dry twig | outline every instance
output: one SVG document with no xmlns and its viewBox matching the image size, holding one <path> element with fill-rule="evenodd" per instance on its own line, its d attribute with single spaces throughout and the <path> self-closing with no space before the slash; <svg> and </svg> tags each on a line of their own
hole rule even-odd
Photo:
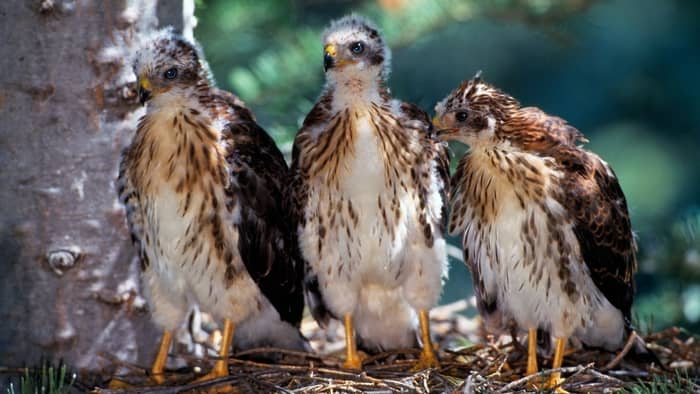
<svg viewBox="0 0 700 394">
<path fill-rule="evenodd" d="M 603 371 L 607 371 L 617 366 L 628 353 L 631 349 L 635 342 L 637 337 L 636 331 L 632 331 L 625 345 L 620 353 L 612 360 L 602 368 Z"/>
<path fill-rule="evenodd" d="M 343 333 L 323 332 L 310 322 L 304 322 L 305 334 L 319 352 L 314 354 L 271 348 L 252 349 L 236 353 L 229 361 L 230 376 L 213 381 L 192 383 L 195 376 L 191 368 L 168 372 L 165 387 L 148 387 L 148 372 L 141 367 L 119 361 L 112 357 L 104 357 L 116 367 L 127 368 L 129 381 L 149 392 L 166 393 L 203 390 L 208 387 L 232 386 L 242 392 L 322 393 L 337 392 L 358 392 L 379 393 L 402 392 L 500 392 L 527 391 L 526 385 L 536 378 L 558 371 L 568 376 L 562 385 L 571 393 L 597 392 L 608 390 L 619 390 L 629 384 L 637 384 L 641 381 L 650 381 L 659 376 L 670 380 L 676 377 L 675 372 L 639 363 L 627 357 L 635 341 L 637 333 L 631 335 L 622 351 L 614 355 L 608 352 L 595 350 L 578 350 L 566 356 L 564 368 L 547 370 L 525 377 L 526 355 L 517 349 L 516 341 L 501 340 L 474 344 L 460 338 L 479 338 L 475 332 L 458 332 L 455 324 L 449 324 L 449 320 L 466 319 L 462 316 L 450 315 L 462 310 L 462 304 L 453 308 L 448 306 L 440 311 L 437 324 L 451 326 L 451 330 L 437 333 L 441 368 L 416 373 L 412 372 L 419 349 L 404 349 L 384 352 L 365 358 L 363 373 L 341 369 L 341 360 L 333 354 L 343 347 Z M 654 349 L 667 369 L 674 361 L 691 377 L 700 375 L 700 341 L 680 329 L 672 328 L 655 333 L 644 338 L 650 349 Z M 183 355 L 187 365 L 203 365 L 204 361 Z M 261 361 L 267 355 L 274 355 L 275 362 Z M 688 381 L 689 386 L 697 387 L 697 381 Z M 594 365 L 605 365 L 600 369 L 595 369 Z M 0 369 L 0 373 L 12 371 Z M 103 393 L 115 393 L 111 389 Z"/>
</svg>

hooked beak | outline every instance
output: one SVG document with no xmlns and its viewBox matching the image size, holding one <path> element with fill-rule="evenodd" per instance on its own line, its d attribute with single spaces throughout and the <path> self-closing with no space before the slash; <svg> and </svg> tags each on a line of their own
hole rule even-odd
<svg viewBox="0 0 700 394">
<path fill-rule="evenodd" d="M 341 68 L 349 64 L 357 63 L 357 61 L 344 58 L 342 54 L 338 54 L 336 46 L 333 44 L 329 44 L 324 47 L 324 71 L 334 68 Z"/>
<path fill-rule="evenodd" d="M 440 119 L 437 115 L 433 117 L 432 122 L 434 126 L 435 131 L 434 132 L 438 139 L 445 141 L 453 139 L 453 136 L 460 130 L 457 128 L 445 128 L 443 124 L 441 123 Z"/>
<path fill-rule="evenodd" d="M 146 103 L 151 97 L 152 87 L 150 82 L 147 77 L 143 76 L 139 76 L 138 81 L 138 94 L 139 100 L 142 105 Z"/>
<path fill-rule="evenodd" d="M 327 71 L 332 68 L 335 67 L 335 57 L 337 53 L 336 50 L 335 46 L 333 44 L 329 44 L 324 47 L 324 72 Z"/>
</svg>

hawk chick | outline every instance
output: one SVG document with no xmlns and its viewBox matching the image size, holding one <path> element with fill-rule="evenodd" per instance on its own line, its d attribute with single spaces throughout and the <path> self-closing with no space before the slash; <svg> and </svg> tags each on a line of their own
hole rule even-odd
<svg viewBox="0 0 700 394">
<path fill-rule="evenodd" d="M 251 113 L 237 97 L 214 86 L 198 46 L 166 29 L 150 37 L 136 53 L 133 66 L 139 82 L 139 97 L 147 109 L 130 144 L 123 153 L 118 181 L 120 199 L 126 207 L 128 224 L 141 257 L 143 282 L 154 321 L 165 330 L 159 353 L 153 366 L 154 374 L 162 373 L 172 332 L 181 322 L 190 305 L 195 304 L 225 322 L 221 356 L 210 378 L 227 374 L 226 357 L 235 326 L 235 345 L 243 348 L 261 345 L 271 345 L 303 350 L 307 344 L 298 330 L 303 308 L 301 260 L 295 257 L 295 238 L 291 235 L 285 199 L 285 186 L 288 170 L 282 155 L 270 137 L 255 121 Z"/>
<path fill-rule="evenodd" d="M 320 98 L 306 118 L 295 140 L 293 154 L 295 213 L 301 251 L 307 263 L 306 294 L 311 311 L 323 326 L 330 316 L 343 320 L 346 328 L 347 356 L 345 367 L 359 369 L 362 363 L 355 349 L 354 331 L 365 350 L 404 348 L 416 345 L 416 310 L 420 319 L 424 352 L 418 367 L 433 366 L 438 364 L 429 339 L 428 311 L 437 302 L 447 270 L 447 263 L 443 224 L 445 217 L 445 191 L 448 186 L 448 159 L 446 147 L 430 136 L 431 124 L 427 115 L 415 106 L 392 99 L 385 85 L 389 67 L 389 49 L 376 28 L 360 17 L 349 16 L 333 22 L 323 35 L 326 86 Z"/>
<path fill-rule="evenodd" d="M 560 118 L 551 116 L 534 107 L 522 108 L 515 99 L 477 78 L 463 83 L 436 106 L 436 127 L 445 128 L 438 133 L 444 140 L 455 140 L 469 145 L 470 150 L 460 161 L 453 180 L 449 233 L 462 235 L 465 262 L 471 270 L 480 311 L 489 326 L 501 327 L 511 319 L 529 332 L 528 375 L 537 372 L 535 345 L 537 328 L 549 331 L 557 340 L 553 368 L 560 368 L 566 339 L 573 337 L 588 345 L 614 350 L 621 346 L 630 328 L 630 313 L 634 292 L 634 274 L 637 268 L 636 249 L 625 198 L 612 168 L 597 155 L 576 145 L 587 141 L 580 132 Z M 549 382 L 555 384 L 558 373 Z"/>
</svg>

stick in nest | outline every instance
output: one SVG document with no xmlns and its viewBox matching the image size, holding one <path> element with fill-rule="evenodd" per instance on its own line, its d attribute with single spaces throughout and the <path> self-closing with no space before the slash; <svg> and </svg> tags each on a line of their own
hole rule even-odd
<svg viewBox="0 0 700 394">
<path fill-rule="evenodd" d="M 507 392 L 511 391 L 515 388 L 527 383 L 531 380 L 535 378 L 544 376 L 552 373 L 559 372 L 563 374 L 573 373 L 578 374 L 593 367 L 594 363 L 590 363 L 584 366 L 578 365 L 580 366 L 571 367 L 559 368 L 544 370 L 540 372 L 526 376 L 510 383 L 500 389 L 499 392 Z"/>
<path fill-rule="evenodd" d="M 618 365 L 622 360 L 629 352 L 634 344 L 637 337 L 636 331 L 632 330 L 630 335 L 625 345 L 620 353 L 612 360 L 601 369 L 604 371 L 608 371 Z"/>
</svg>

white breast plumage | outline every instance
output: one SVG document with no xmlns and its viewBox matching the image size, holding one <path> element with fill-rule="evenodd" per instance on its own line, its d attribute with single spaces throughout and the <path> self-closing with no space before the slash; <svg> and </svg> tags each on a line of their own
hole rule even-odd
<svg viewBox="0 0 700 394">
<path fill-rule="evenodd" d="M 148 157 L 141 157 L 139 182 L 143 185 L 142 204 L 146 247 L 144 249 L 152 266 L 143 274 L 150 284 L 158 287 L 161 299 L 151 303 L 163 305 L 174 302 L 173 308 L 161 307 L 162 313 L 153 314 L 164 326 L 172 327 L 187 309 L 187 305 L 198 304 L 207 311 L 219 316 L 230 316 L 235 321 L 241 320 L 262 307 L 264 300 L 257 287 L 247 275 L 238 275 L 235 285 L 227 282 L 227 264 L 232 264 L 235 272 L 246 271 L 237 250 L 238 233 L 232 225 L 233 221 L 225 211 L 223 186 L 213 179 L 215 172 L 206 171 L 204 166 L 209 157 L 204 157 L 201 148 L 195 150 L 194 145 L 204 145 L 204 141 L 192 141 L 198 136 L 205 136 L 202 131 L 193 130 L 194 125 L 209 124 L 206 119 L 189 118 L 185 121 L 182 113 L 170 113 L 165 111 L 157 117 L 149 120 L 144 143 L 149 145 Z M 226 244 L 217 246 L 218 240 L 213 236 L 213 232 L 220 232 L 219 238 Z M 199 171 L 196 175 L 191 173 L 194 161 Z M 179 119 L 173 129 L 174 121 L 166 115 Z M 221 249 L 231 251 L 231 254 L 221 253 Z M 219 229 L 213 231 L 214 222 Z M 170 297 L 174 301 L 164 301 Z"/>
<path fill-rule="evenodd" d="M 559 193 L 555 179 L 561 176 L 551 165 L 551 160 L 524 153 L 475 150 L 470 153 L 469 163 L 486 163 L 470 168 L 471 190 L 464 190 L 456 209 L 466 204 L 465 215 L 453 212 L 453 218 L 463 230 L 463 242 L 469 263 L 476 265 L 475 271 L 483 285 L 484 297 L 496 297 L 500 314 L 490 316 L 493 325 L 501 325 L 513 318 L 521 328 L 539 327 L 558 337 L 569 337 L 575 333 L 588 344 L 614 348 L 620 343 L 623 323 L 620 311 L 613 307 L 592 282 L 586 266 L 582 259 L 578 241 L 573 231 L 573 225 L 564 208 L 556 198 Z M 507 164 L 527 160 L 531 166 L 525 166 L 528 170 L 519 174 Z M 601 324 L 605 321 L 616 324 Z"/>
<path fill-rule="evenodd" d="M 392 330 L 383 327 L 378 332 L 379 316 L 386 315 L 389 304 L 395 310 L 393 318 L 383 317 L 397 326 L 412 327 L 415 315 L 405 298 L 410 291 L 410 300 L 421 298 L 428 310 L 439 296 L 444 269 L 445 253 L 444 241 L 441 237 L 431 246 L 426 245 L 424 233 L 417 216 L 421 211 L 419 193 L 412 183 L 410 168 L 404 168 L 391 157 L 387 157 L 386 144 L 376 127 L 380 122 L 372 118 L 371 111 L 356 111 L 349 114 L 348 124 L 351 130 L 333 130 L 339 132 L 353 133 L 352 145 L 339 164 L 338 179 L 329 180 L 327 173 L 320 172 L 310 180 L 309 198 L 306 206 L 307 224 L 302 230 L 300 238 L 303 253 L 318 276 L 319 281 L 331 310 L 343 314 L 353 312 L 360 323 L 357 328 L 358 332 L 366 341 L 384 348 L 413 345 L 414 339 L 410 330 Z M 428 186 L 428 204 L 441 206 L 442 202 L 437 187 Z M 410 146 L 405 147 L 407 155 L 417 155 L 411 149 L 419 146 L 414 140 L 417 136 L 409 134 L 407 138 Z M 385 117 L 393 119 L 387 108 L 383 108 Z M 415 279 L 415 275 L 427 277 L 419 280 Z M 391 127 L 399 127 L 395 120 Z M 438 180 L 430 179 L 435 185 Z"/>
</svg>

